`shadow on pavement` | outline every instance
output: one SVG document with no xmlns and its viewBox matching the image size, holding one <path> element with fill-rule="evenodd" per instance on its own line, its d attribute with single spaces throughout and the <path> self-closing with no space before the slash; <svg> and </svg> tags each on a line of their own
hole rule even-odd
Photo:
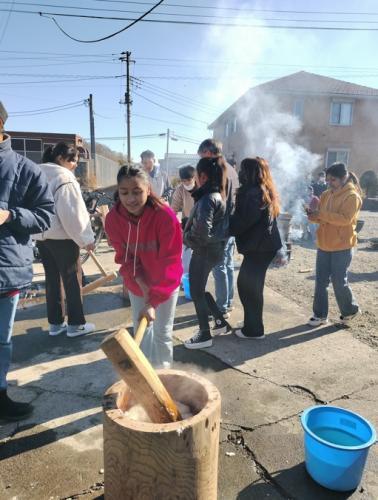
<svg viewBox="0 0 378 500">
<path fill-rule="evenodd" d="M 347 492 L 338 492 L 329 490 L 316 483 L 307 473 L 305 467 L 304 462 L 290 468 L 274 473 L 274 484 L 278 486 L 277 489 L 284 498 L 294 498 L 310 500 L 344 500 L 349 498 L 354 494 L 355 490 Z M 255 483 L 251 484 L 238 493 L 236 500 L 259 500 L 271 495 L 272 489 L 268 483 Z"/>
</svg>

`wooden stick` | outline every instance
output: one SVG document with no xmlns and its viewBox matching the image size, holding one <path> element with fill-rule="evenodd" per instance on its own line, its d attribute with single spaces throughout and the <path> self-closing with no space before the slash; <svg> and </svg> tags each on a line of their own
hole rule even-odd
<svg viewBox="0 0 378 500">
<path fill-rule="evenodd" d="M 117 273 L 116 272 L 112 272 L 112 273 L 107 274 L 90 283 L 82 288 L 82 293 L 83 295 L 87 294 L 97 288 L 101 286 L 110 281 L 112 281 L 117 277 Z"/>
<path fill-rule="evenodd" d="M 121 410 L 124 411 L 127 409 L 131 395 L 131 391 L 127 384 L 123 382 L 123 387 L 120 393 L 118 400 L 118 405 Z M 146 329 L 148 325 L 147 317 L 142 317 L 139 324 L 135 334 L 134 339 L 137 345 L 140 346 L 144 336 Z"/>
<path fill-rule="evenodd" d="M 130 334 L 124 329 L 120 329 L 119 331 L 111 335 L 101 343 L 101 347 L 121 377 L 129 387 L 135 400 L 142 405 L 151 419 L 155 423 L 165 423 L 180 420 L 181 416 L 174 402 L 153 368 Z"/>
<path fill-rule="evenodd" d="M 93 252 L 94 251 L 89 251 L 88 253 L 95 263 L 103 276 L 106 276 L 107 274 L 107 273 L 97 258 Z"/>
</svg>

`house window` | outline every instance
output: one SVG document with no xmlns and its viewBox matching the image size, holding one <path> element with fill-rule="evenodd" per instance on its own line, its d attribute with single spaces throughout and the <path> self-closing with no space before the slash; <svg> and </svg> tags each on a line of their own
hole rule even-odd
<svg viewBox="0 0 378 500">
<path fill-rule="evenodd" d="M 232 122 L 232 133 L 236 133 L 237 131 L 237 118 L 235 117 Z"/>
<path fill-rule="evenodd" d="M 302 99 L 298 99 L 294 101 L 293 112 L 294 116 L 296 116 L 299 120 L 303 120 L 304 104 L 304 100 Z"/>
<path fill-rule="evenodd" d="M 42 154 L 42 141 L 38 139 L 34 139 L 14 138 L 16 139 L 11 139 L 12 149 L 18 153 L 28 158 L 37 163 L 41 162 Z"/>
<path fill-rule="evenodd" d="M 352 118 L 353 102 L 332 102 L 331 107 L 331 114 L 330 121 L 332 125 L 350 126 L 352 122 Z"/>
<path fill-rule="evenodd" d="M 344 149 L 336 150 L 328 150 L 327 153 L 327 157 L 326 166 L 327 168 L 336 162 L 341 162 L 345 164 L 346 165 L 348 165 L 349 151 Z"/>
<path fill-rule="evenodd" d="M 229 126 L 229 122 L 226 122 L 225 125 L 225 137 L 228 137 L 229 135 L 229 131 L 230 127 Z"/>
</svg>

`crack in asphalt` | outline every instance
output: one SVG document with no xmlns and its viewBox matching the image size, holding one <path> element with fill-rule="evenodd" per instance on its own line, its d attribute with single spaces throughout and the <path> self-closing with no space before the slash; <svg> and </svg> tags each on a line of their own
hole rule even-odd
<svg viewBox="0 0 378 500">
<path fill-rule="evenodd" d="M 84 490 L 81 492 L 69 495 L 70 496 L 59 497 L 59 500 L 74 500 L 80 497 L 81 496 L 100 491 L 104 489 L 104 482 L 96 482 L 96 483 L 92 485 L 88 488 Z"/>
<path fill-rule="evenodd" d="M 258 460 L 255 454 L 248 446 L 245 442 L 242 431 L 231 431 L 227 438 L 227 442 L 233 444 L 237 449 L 242 448 L 247 454 L 252 461 L 257 474 L 263 481 L 273 487 L 279 495 L 283 497 L 286 500 L 295 500 L 274 478 L 264 466 Z"/>
</svg>

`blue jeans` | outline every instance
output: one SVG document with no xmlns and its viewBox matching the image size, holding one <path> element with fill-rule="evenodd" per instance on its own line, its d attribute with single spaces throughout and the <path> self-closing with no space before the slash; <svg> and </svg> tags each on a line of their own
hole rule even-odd
<svg viewBox="0 0 378 500">
<path fill-rule="evenodd" d="M 340 251 L 333 251 L 329 252 L 318 249 L 316 263 L 316 279 L 313 309 L 314 315 L 319 318 L 326 318 L 328 315 L 328 288 L 331 280 L 337 303 L 342 316 L 347 316 L 355 314 L 360 309 L 349 286 L 347 274 L 353 255 L 353 249 L 349 249 Z"/>
<path fill-rule="evenodd" d="M 192 249 L 183 245 L 182 259 L 183 269 L 183 274 L 185 274 L 189 273 L 189 268 L 190 262 L 192 255 Z"/>
<path fill-rule="evenodd" d="M 172 335 L 175 312 L 179 289 L 176 289 L 168 300 L 159 305 L 156 309 L 156 319 L 146 330 L 141 344 L 141 348 L 144 354 L 155 368 L 170 368 L 173 360 L 173 348 Z M 129 290 L 129 294 L 133 317 L 133 324 L 135 333 L 139 322 L 139 313 L 145 307 L 145 302 L 144 298 L 133 294 Z"/>
<path fill-rule="evenodd" d="M 12 344 L 11 339 L 17 306 L 19 299 L 19 294 L 16 295 L 9 297 L 0 298 L 0 390 L 8 388 L 7 387 L 6 377 L 9 370 L 12 352 Z"/>
<path fill-rule="evenodd" d="M 227 312 L 227 308 L 231 306 L 234 295 L 234 264 L 233 257 L 235 246 L 235 237 L 230 237 L 226 243 L 224 251 L 224 255 L 223 262 L 213 268 L 213 274 L 215 285 L 215 289 L 216 303 L 219 309 L 223 313 Z"/>
</svg>

